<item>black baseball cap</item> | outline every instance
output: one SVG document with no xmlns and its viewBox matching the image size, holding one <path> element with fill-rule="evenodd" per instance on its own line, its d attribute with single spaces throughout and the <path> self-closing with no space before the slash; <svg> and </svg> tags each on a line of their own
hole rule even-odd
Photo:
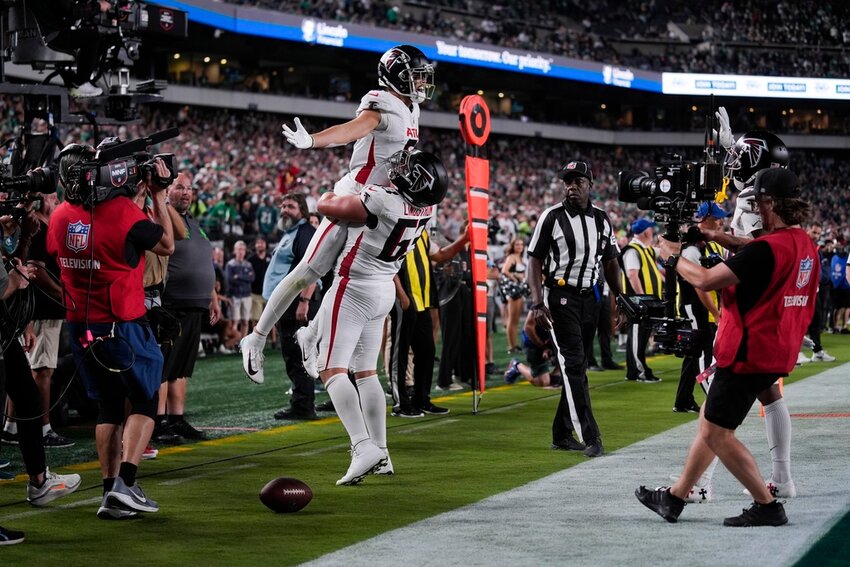
<svg viewBox="0 0 850 567">
<path fill-rule="evenodd" d="M 593 180 L 593 176 L 590 164 L 582 161 L 571 161 L 564 166 L 561 171 L 560 174 L 561 179 L 565 181 L 569 176 L 576 175 L 587 178 L 592 184 Z"/>
<path fill-rule="evenodd" d="M 767 168 L 759 171 L 756 175 L 754 181 L 754 189 L 756 196 L 762 195 L 771 196 L 777 198 L 788 198 L 799 197 L 801 193 L 797 176 L 793 171 L 783 168 Z"/>
</svg>

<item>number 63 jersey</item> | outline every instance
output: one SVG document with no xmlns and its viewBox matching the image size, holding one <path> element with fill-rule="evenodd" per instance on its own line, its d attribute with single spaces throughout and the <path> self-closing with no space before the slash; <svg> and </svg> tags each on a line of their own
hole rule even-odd
<svg viewBox="0 0 850 567">
<path fill-rule="evenodd" d="M 341 277 L 359 280 L 390 281 L 398 272 L 404 258 L 433 217 L 436 206 L 416 207 L 407 202 L 394 188 L 372 185 L 367 185 L 361 193 L 360 198 L 369 215 L 366 225 L 356 228 L 350 226 L 345 247 L 339 257 L 337 273 Z"/>
</svg>

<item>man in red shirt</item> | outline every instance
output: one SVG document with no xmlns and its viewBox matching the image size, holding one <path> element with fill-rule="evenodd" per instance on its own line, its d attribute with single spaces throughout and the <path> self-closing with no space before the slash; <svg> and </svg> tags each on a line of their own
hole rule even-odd
<svg viewBox="0 0 850 567">
<path fill-rule="evenodd" d="M 56 258 L 66 295 L 67 316 L 75 359 L 90 398 L 98 401 L 99 411 L 96 440 L 103 479 L 103 500 L 97 514 L 100 519 L 122 519 L 135 516 L 140 512 L 157 512 L 159 504 L 147 498 L 136 482 L 137 468 L 152 433 L 162 372 L 163 358 L 146 318 L 143 283 L 146 249 L 161 255 L 171 255 L 174 249 L 173 228 L 166 206 L 164 190 L 170 182 L 170 173 L 162 160 L 156 160 L 156 176 L 149 175 L 134 187 L 120 187 L 111 198 L 92 204 L 90 191 L 72 171 L 80 162 L 95 156 L 92 148 L 75 144 L 65 148 L 60 155 L 59 176 L 66 193 L 66 201 L 56 209 L 48 227 L 47 251 Z M 154 221 L 150 220 L 129 196 L 148 191 L 153 201 Z M 122 167 L 122 162 L 114 162 L 113 170 Z M 125 405 L 129 401 L 129 415 L 125 417 Z"/>
<path fill-rule="evenodd" d="M 762 169 L 755 178 L 754 191 L 765 234 L 754 240 L 726 262 L 709 269 L 679 258 L 680 244 L 661 239 L 662 257 L 669 257 L 667 265 L 696 288 L 707 291 L 722 289 L 721 304 L 724 315 L 719 325 L 715 347 L 717 370 L 700 417 L 698 434 L 692 445 L 682 474 L 673 486 L 650 490 L 642 486 L 634 493 L 643 504 L 670 522 L 676 522 L 691 488 L 716 454 L 731 473 L 747 488 L 755 502 L 740 515 L 724 519 L 724 525 L 738 527 L 783 525 L 788 521 L 782 504 L 775 499 L 763 482 L 755 459 L 734 433 L 746 416 L 759 393 L 770 387 L 779 377 L 788 375 L 795 365 L 799 346 L 813 314 L 820 270 L 818 253 L 811 240 L 799 225 L 809 217 L 812 205 L 801 199 L 797 176 L 788 169 Z"/>
</svg>

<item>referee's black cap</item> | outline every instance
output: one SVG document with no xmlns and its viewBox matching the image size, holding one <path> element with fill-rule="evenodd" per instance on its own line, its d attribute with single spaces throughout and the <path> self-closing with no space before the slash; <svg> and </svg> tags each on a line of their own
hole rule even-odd
<svg viewBox="0 0 850 567">
<path fill-rule="evenodd" d="M 581 176 L 587 178 L 592 184 L 593 180 L 593 176 L 590 164 L 582 161 L 571 161 L 562 168 L 560 172 L 560 178 L 565 181 L 566 181 L 568 177 L 575 175 Z"/>
<path fill-rule="evenodd" d="M 754 181 L 754 190 L 756 195 L 762 195 L 771 196 L 777 198 L 790 198 L 799 197 L 801 192 L 797 175 L 793 171 L 783 168 L 767 168 L 759 171 L 756 175 Z"/>
</svg>

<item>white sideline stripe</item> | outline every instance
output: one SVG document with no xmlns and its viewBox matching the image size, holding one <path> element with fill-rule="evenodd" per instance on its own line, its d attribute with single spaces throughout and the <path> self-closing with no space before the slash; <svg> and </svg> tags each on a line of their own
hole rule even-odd
<svg viewBox="0 0 850 567">
<path fill-rule="evenodd" d="M 791 524 L 780 528 L 724 529 L 722 518 L 738 514 L 749 502 L 738 482 L 722 466 L 717 468 L 713 482 L 714 500 L 707 504 L 687 506 L 677 524 L 668 524 L 635 499 L 633 492 L 641 484 L 651 487 L 668 484 L 670 473 L 679 473 L 696 428 L 693 421 L 602 457 L 589 460 L 526 485 L 470 505 L 383 534 L 319 558 L 307 565 L 373 567 L 391 558 L 395 565 L 421 565 L 424 556 L 430 565 L 525 565 L 652 566 L 686 563 L 689 567 L 727 565 L 792 565 L 850 509 L 850 492 L 844 489 L 850 470 L 845 441 L 850 437 L 850 419 L 842 418 L 793 419 L 792 472 L 800 495 L 784 504 Z M 845 364 L 785 387 L 790 413 L 845 413 L 850 411 L 850 364 Z M 769 476 L 770 462 L 763 423 L 756 404 L 737 434 L 755 455 L 763 475 Z"/>
<path fill-rule="evenodd" d="M 48 513 L 91 505 L 102 502 L 102 496 L 98 496 L 82 500 L 65 504 L 47 506 L 33 509 L 29 511 L 0 516 L 0 522 L 5 522 L 9 520 L 16 520 Z"/>
<path fill-rule="evenodd" d="M 402 435 L 411 434 L 441 426 L 448 424 L 457 422 L 457 419 L 450 418 L 446 419 L 434 420 L 433 422 L 424 424 L 420 426 L 405 428 L 395 432 L 397 434 Z"/>
<path fill-rule="evenodd" d="M 205 473 L 163 481 L 156 483 L 160 486 L 174 486 L 204 478 L 226 474 L 228 474 L 235 470 L 243 470 L 255 467 L 257 463 L 245 463 L 247 464 L 238 465 L 231 468 L 216 470 Z"/>
</svg>

